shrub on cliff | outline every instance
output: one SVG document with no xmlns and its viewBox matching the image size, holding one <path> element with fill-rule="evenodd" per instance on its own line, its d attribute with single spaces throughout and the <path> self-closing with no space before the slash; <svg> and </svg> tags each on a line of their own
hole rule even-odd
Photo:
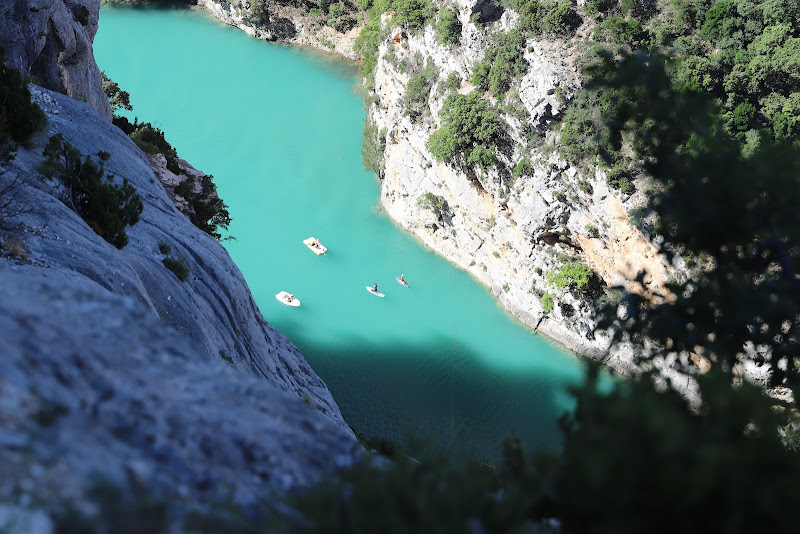
<svg viewBox="0 0 800 534">
<path fill-rule="evenodd" d="M 602 279 L 589 267 L 581 263 L 568 263 L 563 265 L 555 271 L 548 273 L 547 278 L 547 282 L 554 285 L 559 290 L 568 289 L 578 296 L 584 296 L 592 298 L 596 298 L 602 294 Z"/>
<path fill-rule="evenodd" d="M 394 17 L 391 24 L 400 26 L 407 29 L 412 32 L 417 32 L 423 29 L 428 22 L 433 19 L 436 13 L 436 9 L 432 3 L 428 0 L 393 0 L 391 6 L 395 13 Z"/>
<path fill-rule="evenodd" d="M 117 248 L 122 248 L 127 244 L 128 239 L 125 228 L 136 224 L 143 209 L 143 205 L 140 197 L 133 186 L 124 178 L 121 187 L 112 183 L 114 176 L 105 174 L 103 161 L 97 166 L 88 156 L 83 157 L 77 149 L 63 139 L 61 133 L 51 137 L 43 153 L 46 158 L 41 167 L 42 173 L 49 177 L 56 177 L 64 184 L 66 191 L 64 202 L 83 218 L 95 232 Z"/>
<path fill-rule="evenodd" d="M 175 258 L 168 256 L 162 259 L 163 265 L 174 274 L 182 283 L 189 279 L 190 270 L 183 258 Z"/>
<path fill-rule="evenodd" d="M 27 144 L 32 138 L 34 134 L 45 127 L 47 120 L 45 115 L 38 105 L 31 101 L 31 95 L 27 85 L 23 80 L 18 70 L 6 66 L 4 62 L 4 51 L 0 47 L 0 161 L 10 159 L 19 144 Z"/>
<path fill-rule="evenodd" d="M 564 1 L 518 0 L 507 0 L 510 7 L 519 14 L 518 29 L 530 35 L 538 37 L 544 35 L 550 36 L 567 37 L 571 36 L 580 25 L 582 19 L 571 7 L 570 2 Z"/>
<path fill-rule="evenodd" d="M 448 45 L 457 44 L 460 40 L 462 28 L 461 22 L 459 21 L 457 11 L 450 5 L 446 5 L 439 10 L 439 17 L 436 26 L 436 33 L 437 39 L 441 44 Z"/>
<path fill-rule="evenodd" d="M 105 72 L 101 72 L 102 78 L 102 88 L 109 100 L 114 115 L 120 108 L 129 111 L 133 109 L 130 103 L 130 94 L 126 91 L 122 90 L 119 85 L 108 77 Z"/>
<path fill-rule="evenodd" d="M 219 198 L 216 187 L 213 181 L 213 175 L 203 175 L 200 179 L 200 191 L 195 193 L 195 178 L 191 176 L 176 186 L 174 192 L 184 198 L 187 202 L 191 211 L 188 214 L 190 221 L 197 227 L 218 240 L 223 240 L 220 229 L 227 230 L 232 220 L 228 211 L 228 207 L 223 200 Z"/>
<path fill-rule="evenodd" d="M 472 83 L 499 98 L 509 90 L 513 82 L 525 74 L 528 68 L 528 63 L 524 56 L 524 51 L 526 40 L 524 35 L 516 30 L 512 30 L 507 33 L 496 34 L 493 38 L 493 45 L 487 48 L 483 60 L 477 63 L 473 68 Z"/>
<path fill-rule="evenodd" d="M 496 108 L 481 98 L 475 90 L 465 95 L 455 93 L 447 96 L 440 113 L 442 126 L 430 136 L 426 146 L 437 161 L 451 163 L 460 163 L 468 165 L 478 165 L 484 170 L 497 162 L 497 153 L 505 148 L 506 135 L 500 115 Z"/>
<path fill-rule="evenodd" d="M 411 77 L 407 85 L 404 101 L 406 108 L 406 115 L 410 116 L 413 122 L 417 120 L 429 111 L 428 105 L 429 101 L 429 96 L 434 82 L 438 77 L 438 71 L 432 59 L 425 59 L 425 67 Z M 420 56 L 419 62 L 423 61 Z"/>
<path fill-rule="evenodd" d="M 381 178 L 383 171 L 383 159 L 386 143 L 386 129 L 379 129 L 372 118 L 368 115 L 363 127 L 361 149 L 363 168 L 374 171 Z"/>
<path fill-rule="evenodd" d="M 438 219 L 442 219 L 446 213 L 448 209 L 447 201 L 443 197 L 430 192 L 427 192 L 417 198 L 417 204 L 420 208 L 430 210 Z"/>
<path fill-rule="evenodd" d="M 167 142 L 163 131 L 149 123 L 139 123 L 136 118 L 133 126 L 133 130 L 129 135 L 134 142 L 145 152 L 152 155 L 160 153 L 164 155 L 166 159 L 168 169 L 175 174 L 181 174 L 182 170 L 179 165 L 177 152 L 171 144 Z"/>
</svg>

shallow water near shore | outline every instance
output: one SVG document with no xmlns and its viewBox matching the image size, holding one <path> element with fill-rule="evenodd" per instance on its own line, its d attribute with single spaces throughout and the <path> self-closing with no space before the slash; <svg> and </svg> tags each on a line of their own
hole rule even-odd
<svg viewBox="0 0 800 534">
<path fill-rule="evenodd" d="M 224 244 L 244 275 L 265 318 L 296 344 L 332 392 L 347 421 L 366 437 L 379 436 L 402 441 L 408 436 L 428 438 L 446 446 L 462 445 L 482 459 L 496 460 L 503 435 L 517 433 L 528 447 L 557 447 L 561 441 L 556 419 L 573 404 L 564 387 L 581 379 L 581 366 L 571 354 L 530 331 L 499 307 L 489 292 L 467 274 L 425 248 L 387 217 L 379 207 L 379 180 L 361 167 L 361 131 L 365 114 L 361 98 L 353 91 L 358 84 L 357 69 L 349 62 L 316 53 L 253 39 L 197 10 L 155 10 L 103 7 L 94 48 L 99 67 L 130 94 L 136 117 L 160 127 L 179 155 L 204 172 L 212 175 L 234 219 L 229 232 L 237 238 Z M 315 235 L 330 251 L 317 257 L 301 241 Z M 297 308 L 282 305 L 274 296 L 283 289 L 292 293 L 303 303 Z M 377 298 L 364 289 L 376 282 L 386 298 Z M 405 288 L 394 280 L 402 272 L 411 287 Z"/>
</svg>

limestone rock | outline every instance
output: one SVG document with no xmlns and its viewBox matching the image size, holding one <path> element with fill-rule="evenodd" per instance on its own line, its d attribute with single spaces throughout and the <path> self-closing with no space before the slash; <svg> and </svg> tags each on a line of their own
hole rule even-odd
<svg viewBox="0 0 800 534">
<path fill-rule="evenodd" d="M 24 77 L 33 76 L 47 88 L 89 103 L 104 119 L 111 121 L 112 114 L 109 102 L 102 89 L 102 76 L 94 60 L 92 42 L 97 31 L 100 0 L 0 0 L 0 48 L 6 49 L 6 63 L 12 67 L 19 69 Z"/>
<path fill-rule="evenodd" d="M 270 41 L 279 41 L 298 45 L 311 47 L 338 54 L 346 58 L 354 60 L 358 58 L 353 48 L 354 42 L 362 27 L 357 26 L 343 33 L 339 32 L 328 26 L 319 24 L 296 7 L 290 4 L 276 3 L 269 3 L 269 20 L 265 23 L 255 22 L 251 15 L 251 3 L 256 0 L 234 0 L 230 2 L 217 2 L 213 0 L 198 0 L 198 4 L 208 9 L 214 17 L 231 26 L 237 27 L 253 37 Z"/>
<path fill-rule="evenodd" d="M 238 504 L 253 504 L 274 492 L 312 484 L 328 471 L 351 463 L 361 450 L 326 387 L 292 343 L 263 319 L 241 274 L 223 247 L 175 209 L 145 156 L 127 136 L 84 103 L 35 87 L 34 96 L 49 116 L 49 130 L 30 151 L 21 147 L 15 159 L 0 169 L 0 184 L 20 180 L 15 203 L 22 213 L 12 219 L 16 229 L 6 233 L 0 253 L 0 433 L 0 502 L 19 496 L 20 483 L 35 489 L 37 499 L 77 497 L 96 472 L 117 482 L 134 481 L 161 495 L 191 495 L 202 502 L 234 495 Z M 144 208 L 139 223 L 127 229 L 130 244 L 120 250 L 107 243 L 58 197 L 62 188 L 37 172 L 47 135 L 59 133 L 82 153 L 93 156 L 102 150 L 111 154 L 104 168 L 119 181 L 127 177 L 143 200 Z M 171 246 L 170 257 L 184 259 L 191 277 L 183 283 L 163 265 L 162 244 Z"/>
</svg>

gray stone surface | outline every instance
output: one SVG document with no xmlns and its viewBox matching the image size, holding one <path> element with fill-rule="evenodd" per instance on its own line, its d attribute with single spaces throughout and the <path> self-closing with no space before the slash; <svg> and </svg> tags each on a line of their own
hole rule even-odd
<svg viewBox="0 0 800 534">
<path fill-rule="evenodd" d="M 102 78 L 93 56 L 92 42 L 98 28 L 100 0 L 0 0 L 0 48 L 6 49 L 6 63 L 20 71 L 24 77 L 36 76 L 45 87 L 89 103 L 101 116 L 110 121 L 112 114 L 109 102 L 102 89 Z"/>
<path fill-rule="evenodd" d="M 239 504 L 255 503 L 270 493 L 311 484 L 328 470 L 351 463 L 361 450 L 326 387 L 290 341 L 266 322 L 255 304 L 244 280 L 224 248 L 175 209 L 144 155 L 129 138 L 84 103 L 34 87 L 34 96 L 49 116 L 49 129 L 31 150 L 20 149 L 15 159 L 0 170 L 0 183 L 21 179 L 16 205 L 25 212 L 12 220 L 18 229 L 3 233 L 0 251 L 0 393 L 0 502 L 23 494 L 68 496 L 81 490 L 95 471 L 115 480 L 130 480 L 161 493 L 210 500 L 232 492 Z M 145 205 L 139 224 L 128 228 L 129 244 L 120 251 L 105 241 L 60 200 L 61 185 L 38 174 L 42 148 L 48 136 L 57 132 L 84 154 L 111 153 L 105 169 L 120 181 L 124 176 L 135 186 Z M 192 273 L 185 283 L 164 267 L 160 244 L 170 244 L 172 257 L 184 258 Z"/>
</svg>

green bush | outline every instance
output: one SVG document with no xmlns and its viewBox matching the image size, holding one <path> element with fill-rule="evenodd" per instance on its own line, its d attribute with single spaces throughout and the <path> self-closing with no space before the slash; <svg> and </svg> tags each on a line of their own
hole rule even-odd
<svg viewBox="0 0 800 534">
<path fill-rule="evenodd" d="M 5 66 L 3 52 L 0 48 L 0 161 L 11 159 L 19 144 L 28 145 L 35 133 L 43 129 L 47 122 L 47 118 L 39 106 L 31 101 L 31 95 L 27 85 L 23 80 L 18 70 Z"/>
<path fill-rule="evenodd" d="M 183 172 L 179 165 L 177 151 L 166 140 L 163 131 L 149 123 L 139 123 L 136 120 L 133 125 L 133 132 L 128 135 L 145 153 L 152 154 L 162 153 L 165 157 L 167 162 L 167 168 L 172 172 L 177 175 Z"/>
<path fill-rule="evenodd" d="M 379 177 L 383 175 L 383 159 L 386 143 L 386 129 L 379 129 L 369 114 L 364 123 L 362 134 L 361 150 L 363 166 L 366 170 L 371 170 L 376 173 Z"/>
<path fill-rule="evenodd" d="M 558 270 L 548 273 L 547 278 L 547 282 L 554 285 L 559 290 L 563 290 L 566 288 L 577 295 L 581 295 L 593 298 L 599 296 L 602 292 L 602 279 L 592 270 L 587 266 L 581 263 L 568 263 L 561 266 Z"/>
<path fill-rule="evenodd" d="M 411 77 L 407 85 L 406 92 L 404 100 L 406 108 L 406 115 L 408 115 L 415 121 L 428 111 L 428 106 L 429 96 L 434 82 L 438 76 L 438 71 L 432 59 L 425 60 L 425 67 L 415 75 Z"/>
<path fill-rule="evenodd" d="M 554 304 L 553 295 L 550 293 L 544 293 L 540 299 L 540 302 L 542 306 L 544 313 L 550 313 L 554 308 Z"/>
<path fill-rule="evenodd" d="M 462 164 L 477 165 L 485 169 L 495 164 L 497 151 L 503 151 L 506 147 L 506 135 L 498 110 L 482 98 L 475 90 L 466 95 L 452 93 L 445 99 L 441 112 L 441 127 L 430 136 L 426 146 L 437 161 L 452 163 L 458 158 L 463 158 Z"/>
<path fill-rule="evenodd" d="M 250 0 L 249 21 L 254 24 L 263 26 L 269 24 L 270 20 L 270 15 L 268 1 L 266 0 Z"/>
<path fill-rule="evenodd" d="M 87 155 L 83 160 L 79 151 L 63 139 L 61 133 L 51 137 L 43 153 L 46 159 L 41 166 L 42 173 L 49 177 L 57 177 L 67 189 L 67 197 L 64 202 L 78 213 L 95 232 L 116 247 L 121 249 L 129 242 L 125 228 L 136 224 L 143 209 L 143 204 L 134 187 L 125 178 L 121 187 L 110 183 L 114 176 L 105 174 L 102 159 L 98 167 Z"/>
<path fill-rule="evenodd" d="M 412 32 L 417 32 L 422 30 L 425 26 L 436 15 L 436 7 L 428 0 L 392 0 L 392 9 L 396 12 L 392 21 L 392 25 L 397 25 L 407 29 Z"/>
<path fill-rule="evenodd" d="M 461 85 L 461 79 L 457 72 L 454 71 L 449 74 L 444 83 L 444 88 L 448 91 L 454 91 L 458 89 Z"/>
<path fill-rule="evenodd" d="M 572 8 L 569 1 L 515 0 L 509 0 L 509 4 L 519 15 L 518 29 L 532 36 L 540 36 L 545 35 L 563 37 L 570 37 L 581 24 L 581 18 Z"/>
<path fill-rule="evenodd" d="M 631 175 L 626 171 L 627 165 L 620 162 L 606 172 L 606 181 L 609 186 L 625 195 L 631 194 L 636 190 L 631 180 Z"/>
<path fill-rule="evenodd" d="M 178 259 L 170 257 L 166 257 L 162 259 L 163 265 L 169 270 L 174 273 L 181 282 L 185 282 L 189 278 L 190 270 L 183 258 Z"/>
<path fill-rule="evenodd" d="M 349 11 L 343 0 L 329 5 L 327 24 L 342 34 L 355 26 L 356 22 L 355 18 L 349 15 Z"/>
<path fill-rule="evenodd" d="M 646 33 L 642 25 L 638 20 L 632 19 L 624 19 L 621 17 L 613 16 L 608 18 L 598 25 L 595 34 L 596 37 L 612 43 L 631 46 L 635 48 L 646 40 Z"/>
<path fill-rule="evenodd" d="M 534 172 L 534 169 L 532 164 L 528 158 L 524 158 L 515 165 L 512 171 L 512 177 L 517 178 L 521 176 L 532 176 Z"/>
<path fill-rule="evenodd" d="M 227 230 L 232 220 L 229 213 L 227 205 L 218 196 L 215 184 L 213 182 L 213 175 L 203 175 L 200 179 L 200 192 L 195 192 L 195 178 L 191 176 L 176 186 L 174 192 L 186 200 L 191 210 L 188 215 L 191 222 L 197 227 L 218 240 L 223 239 L 219 229 Z"/>
<path fill-rule="evenodd" d="M 362 56 L 361 75 L 367 78 L 366 87 L 369 91 L 372 87 L 372 82 L 371 78 L 373 75 L 378 56 L 378 47 L 388 34 L 388 28 L 383 28 L 381 22 L 381 15 L 391 7 L 391 0 L 377 0 L 372 6 L 369 11 L 368 20 L 364 27 L 354 42 L 354 50 Z"/>
<path fill-rule="evenodd" d="M 557 4 L 546 14 L 543 24 L 544 32 L 553 36 L 568 37 L 575 33 L 575 30 L 581 25 L 581 18 L 572 8 L 569 2 L 565 1 Z"/>
<path fill-rule="evenodd" d="M 430 210 L 440 219 L 445 215 L 448 207 L 446 201 L 443 197 L 430 192 L 427 192 L 417 198 L 417 205 L 421 208 Z"/>
<path fill-rule="evenodd" d="M 116 113 L 120 109 L 131 111 L 133 109 L 130 103 L 130 94 L 120 88 L 118 84 L 112 80 L 103 72 L 101 72 L 102 78 L 102 88 L 109 100 L 113 113 Z"/>
<path fill-rule="evenodd" d="M 439 10 L 439 18 L 436 24 L 436 33 L 437 39 L 441 44 L 448 45 L 457 44 L 460 40 L 462 28 L 461 22 L 459 21 L 457 12 L 452 6 L 446 5 Z"/>
<path fill-rule="evenodd" d="M 494 36 L 494 43 L 486 49 L 483 60 L 476 64 L 473 70 L 472 83 L 498 97 L 506 93 L 510 88 L 512 83 L 523 75 L 527 71 L 528 63 L 523 56 L 526 40 L 523 34 L 516 30 L 512 30 L 507 33 L 501 33 Z"/>
</svg>

